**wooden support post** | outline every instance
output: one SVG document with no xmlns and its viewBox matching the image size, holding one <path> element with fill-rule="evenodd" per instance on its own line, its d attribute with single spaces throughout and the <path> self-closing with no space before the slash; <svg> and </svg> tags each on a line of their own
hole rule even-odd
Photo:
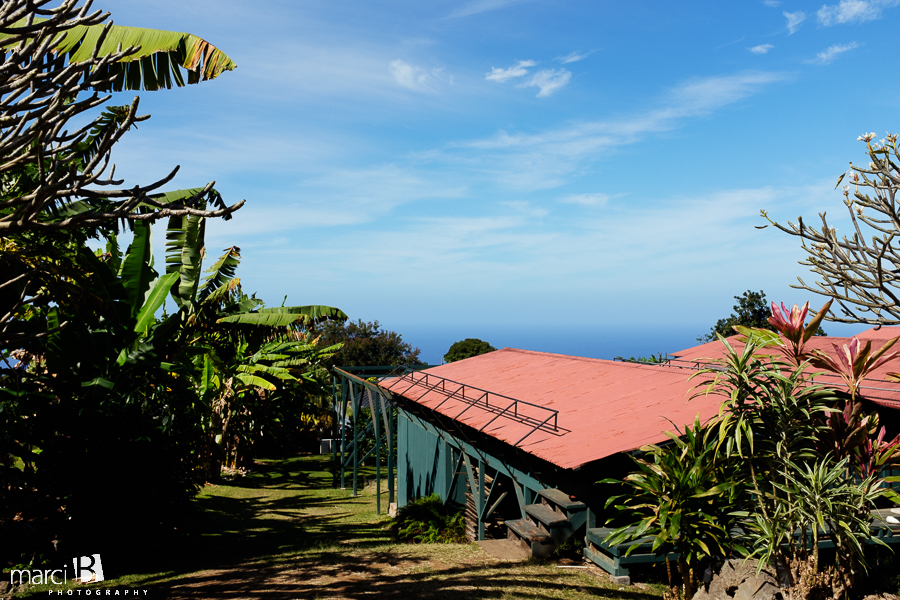
<svg viewBox="0 0 900 600">
<path fill-rule="evenodd" d="M 387 421 L 388 425 L 387 429 L 388 443 L 388 482 L 389 508 L 395 501 L 394 468 L 394 457 L 396 450 L 394 447 L 394 437 L 393 433 L 395 429 L 395 412 L 389 404 L 386 408 L 388 418 Z"/>
<path fill-rule="evenodd" d="M 337 455 L 337 436 L 338 418 L 337 413 L 338 409 L 337 390 L 337 376 L 332 376 L 332 404 L 333 422 L 332 447 L 332 487 L 337 483 L 338 474 L 336 470 L 338 466 Z"/>
<path fill-rule="evenodd" d="M 376 392 L 375 397 L 381 417 L 382 423 L 384 427 L 383 434 L 385 437 L 385 450 L 387 457 L 388 499 L 389 505 L 394 502 L 393 467 L 394 452 L 393 445 L 393 410 L 386 398 L 380 393 Z"/>
<path fill-rule="evenodd" d="M 454 466 L 450 474 L 451 478 L 445 495 L 443 499 L 443 503 L 446 504 L 452 496 L 459 479 L 458 474 L 462 465 L 463 457 L 463 453 L 461 450 L 458 458 L 454 459 L 452 455 L 456 452 L 455 448 L 444 443 L 445 452 L 446 451 L 450 452 L 451 456 L 451 462 Z"/>
<path fill-rule="evenodd" d="M 375 442 L 376 466 L 376 514 L 381 514 L 381 501 L 380 497 L 381 483 L 381 440 L 379 424 L 380 416 L 378 408 L 379 403 L 373 400 L 372 390 L 366 389 L 366 396 L 370 407 L 374 430 Z"/>
<path fill-rule="evenodd" d="M 484 538 L 484 526 L 480 516 L 483 511 L 483 507 L 484 499 L 483 495 L 484 483 L 484 463 L 480 461 L 478 464 L 478 473 L 477 482 L 475 476 L 473 467 L 468 454 L 463 451 L 463 459 L 465 463 L 471 492 L 475 501 L 475 517 L 477 520 L 477 540 L 481 542 Z"/>
<path fill-rule="evenodd" d="M 354 438 L 353 445 L 353 487 L 352 493 L 355 497 L 358 492 L 358 468 L 359 464 L 358 443 L 358 425 L 359 399 L 356 393 L 355 385 L 352 381 L 349 383 L 353 413 L 353 434 Z"/>
<path fill-rule="evenodd" d="M 486 520 L 499 503 L 495 503 L 491 509 L 487 508 L 491 503 L 497 484 L 501 476 L 499 472 L 495 470 L 495 474 L 493 477 L 492 483 L 490 488 L 485 496 L 484 504 L 485 510 L 484 512 L 480 513 L 480 518 L 484 521 Z M 505 497 L 505 492 L 502 497 Z"/>
<path fill-rule="evenodd" d="M 341 390 L 341 422 L 339 426 L 341 434 L 341 489 L 346 490 L 346 484 L 345 477 L 346 473 L 346 454 L 347 450 L 346 443 L 346 421 L 348 401 L 348 383 L 346 378 L 342 377 Z"/>
<path fill-rule="evenodd" d="M 477 495 L 476 510 L 478 517 L 478 541 L 483 541 L 485 532 L 484 523 L 482 516 L 484 512 L 485 498 L 485 466 L 484 461 L 479 461 L 478 470 L 478 488 Z"/>
<path fill-rule="evenodd" d="M 514 478 L 513 480 L 513 486 L 516 493 L 517 499 L 519 506 L 521 514 L 521 519 L 527 519 L 527 514 L 524 508 L 526 504 L 525 497 L 522 488 L 525 487 L 520 485 Z"/>
<path fill-rule="evenodd" d="M 392 471 L 392 447 L 393 439 L 391 435 L 391 428 L 390 426 L 391 418 L 388 414 L 390 410 L 385 401 L 385 397 L 380 392 L 375 392 L 375 402 L 377 403 L 381 421 L 384 427 L 382 432 L 385 436 L 385 451 L 387 455 L 387 472 L 389 497 L 388 502 L 393 504 L 393 481 L 391 473 Z"/>
<path fill-rule="evenodd" d="M 482 518 L 485 520 L 489 519 L 493 513 L 496 509 L 508 495 L 508 492 L 504 491 L 500 495 L 492 505 L 488 507 L 485 514 Z"/>
</svg>

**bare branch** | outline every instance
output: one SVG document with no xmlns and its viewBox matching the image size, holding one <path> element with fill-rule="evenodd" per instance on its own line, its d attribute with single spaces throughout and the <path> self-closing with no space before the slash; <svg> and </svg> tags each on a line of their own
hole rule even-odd
<svg viewBox="0 0 900 600">
<path fill-rule="evenodd" d="M 800 217 L 796 225 L 790 221 L 783 225 L 771 219 L 764 210 L 761 214 L 771 225 L 788 234 L 800 238 L 802 246 L 809 256 L 800 262 L 820 278 L 811 286 L 798 277 L 799 284 L 792 287 L 835 298 L 841 313 L 825 316 L 829 321 L 878 325 L 900 325 L 900 249 L 892 244 L 900 232 L 900 212 L 895 197 L 900 187 L 900 155 L 897 135 L 888 135 L 879 142 L 873 142 L 874 134 L 860 137 L 865 143 L 869 161 L 868 168 L 853 166 L 838 179 L 838 185 L 847 178 L 847 183 L 843 187 L 844 200 L 854 229 L 854 236 L 838 238 L 836 230 L 828 225 L 825 213 L 821 213 L 822 225 L 821 231 L 807 226 Z M 868 242 L 860 224 L 872 228 L 876 233 Z"/>
</svg>

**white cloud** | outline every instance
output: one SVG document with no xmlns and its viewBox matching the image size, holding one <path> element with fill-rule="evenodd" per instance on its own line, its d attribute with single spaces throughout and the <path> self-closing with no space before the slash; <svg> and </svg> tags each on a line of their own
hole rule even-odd
<svg viewBox="0 0 900 600">
<path fill-rule="evenodd" d="M 749 48 L 749 51 L 755 54 L 765 54 L 769 52 L 775 46 L 771 44 L 762 44 Z"/>
<path fill-rule="evenodd" d="M 528 72 L 527 68 L 537 65 L 534 60 L 521 60 L 517 64 L 506 69 L 502 69 L 494 67 L 493 66 L 491 72 L 485 75 L 485 79 L 491 81 L 504 82 L 512 78 L 520 77 L 526 75 Z"/>
<path fill-rule="evenodd" d="M 778 0 L 763 0 L 763 4 L 768 7 L 777 7 L 782 3 Z"/>
<path fill-rule="evenodd" d="M 330 108 L 336 108 L 336 102 L 344 104 L 349 111 L 369 110 L 376 105 L 388 103 L 409 104 L 411 98 L 410 89 L 422 92 L 433 92 L 427 96 L 437 99 L 444 97 L 434 94 L 453 84 L 453 77 L 444 70 L 415 64 L 405 58 L 398 60 L 398 56 L 425 55 L 419 48 L 391 48 L 364 40 L 358 40 L 342 43 L 329 38 L 317 43 L 315 39 L 293 40 L 284 42 L 274 41 L 272 46 L 249 51 L 239 66 L 244 70 L 238 84 L 231 85 L 231 93 L 262 103 L 281 102 L 325 105 Z M 266 92 L 277 86 L 281 93 L 275 96 Z M 272 55 L 282 56 L 283 60 L 277 63 L 272 61 Z M 222 82 L 226 87 L 230 83 L 222 77 Z"/>
<path fill-rule="evenodd" d="M 824 26 L 830 26 L 838 24 L 861 23 L 881 18 L 883 9 L 897 6 L 900 0 L 841 0 L 839 4 L 833 5 L 823 5 L 817 13 L 819 23 Z"/>
<path fill-rule="evenodd" d="M 547 97 L 563 87 L 570 81 L 572 73 L 564 69 L 541 69 L 528 81 L 516 87 L 538 87 L 540 90 L 536 97 L 540 98 Z"/>
<path fill-rule="evenodd" d="M 329 231 L 333 241 L 324 248 L 311 246 L 292 251 L 309 266 L 303 275 L 319 284 L 334 277 L 334 273 L 360 273 L 360 281 L 370 277 L 381 285 L 407 285 L 409 272 L 441 273 L 440 281 L 454 280 L 455 288 L 469 294 L 471 289 L 490 289 L 494 299 L 505 294 L 543 298 L 556 281 L 566 281 L 566 294 L 581 301 L 596 300 L 595 288 L 614 282 L 623 289 L 638 291 L 648 279 L 658 286 L 663 282 L 703 281 L 713 267 L 720 268 L 729 286 L 758 272 L 794 269 L 795 253 L 791 239 L 775 243 L 751 226 L 760 224 L 759 208 L 776 208 L 788 214 L 807 211 L 806 189 L 764 187 L 715 191 L 697 196 L 637 197 L 628 205 L 605 210 L 603 214 L 574 223 L 569 220 L 536 219 L 527 214 L 480 214 L 463 217 L 399 215 L 364 231 L 354 229 Z M 830 189 L 827 184 L 815 188 L 817 202 Z M 442 286 L 434 286 L 434 294 L 455 293 Z M 586 289 L 570 282 L 571 276 L 586 284 Z M 540 281 L 535 288 L 523 287 L 523 282 Z M 746 248 L 758 248 L 757 253 L 748 253 Z M 517 201 L 504 204 L 515 208 Z"/>
<path fill-rule="evenodd" d="M 585 171 L 600 158 L 620 147 L 640 142 L 650 134 L 678 128 L 684 119 L 704 115 L 753 95 L 773 84 L 788 78 L 782 73 L 750 71 L 727 76 L 691 79 L 672 89 L 653 107 L 641 112 L 603 121 L 581 122 L 531 135 L 501 131 L 491 137 L 456 143 L 429 156 L 431 160 L 444 160 L 460 164 L 470 164 L 472 168 L 492 178 L 502 187 L 517 190 L 533 190 L 554 188 L 568 183 L 573 173 Z"/>
<path fill-rule="evenodd" d="M 660 116 L 670 118 L 699 115 L 742 99 L 759 91 L 763 86 L 784 80 L 785 76 L 779 73 L 750 71 L 735 75 L 692 79 L 675 88 L 670 94 L 671 99 L 669 107 L 660 111 Z"/>
<path fill-rule="evenodd" d="M 855 42 L 847 44 L 840 44 L 834 45 L 826 49 L 825 51 L 818 53 L 816 59 L 810 62 L 821 64 L 829 64 L 840 54 L 856 48 L 860 45 Z"/>
<path fill-rule="evenodd" d="M 605 206 L 610 197 L 606 194 L 600 193 L 585 193 L 583 194 L 576 194 L 565 196 L 559 199 L 559 202 L 567 204 L 575 204 L 585 206 Z"/>
<path fill-rule="evenodd" d="M 435 91 L 434 84 L 440 79 L 443 69 L 441 68 L 434 68 L 429 71 L 397 59 L 390 63 L 389 68 L 391 74 L 396 82 L 403 87 L 414 91 L 431 92 Z"/>
<path fill-rule="evenodd" d="M 501 201 L 499 205 L 507 206 L 524 215 L 540 219 L 548 215 L 549 211 L 543 208 L 533 206 L 532 203 L 523 201 Z"/>
<path fill-rule="evenodd" d="M 272 232 L 363 224 L 383 218 L 398 207 L 421 202 L 455 200 L 466 196 L 469 188 L 459 184 L 452 175 L 421 170 L 401 164 L 382 164 L 357 167 L 322 167 L 322 172 L 314 176 L 300 177 L 285 174 L 283 178 L 296 183 L 296 188 L 304 190 L 299 194 L 295 191 L 270 193 L 266 197 L 269 202 L 249 202 L 241 211 L 238 223 L 239 235 L 266 235 Z M 262 192 L 256 191 L 256 197 L 262 196 Z"/>
<path fill-rule="evenodd" d="M 731 42 L 726 43 L 716 47 L 715 49 L 717 50 L 723 48 L 742 42 L 745 38 L 745 36 L 742 36 L 742 37 L 738 39 Z"/>
<path fill-rule="evenodd" d="M 806 15 L 803 11 L 799 11 L 791 13 L 786 11 L 782 14 L 787 20 L 787 27 L 789 35 L 796 32 L 802 22 L 806 19 Z"/>
<path fill-rule="evenodd" d="M 454 11 L 445 18 L 451 19 L 466 17 L 482 13 L 507 7 L 528 0 L 475 0 L 465 4 L 465 5 Z"/>
<path fill-rule="evenodd" d="M 574 51 L 567 55 L 558 57 L 556 58 L 563 64 L 567 64 L 583 60 L 595 52 L 597 50 L 591 50 L 587 52 L 582 52 Z"/>
</svg>

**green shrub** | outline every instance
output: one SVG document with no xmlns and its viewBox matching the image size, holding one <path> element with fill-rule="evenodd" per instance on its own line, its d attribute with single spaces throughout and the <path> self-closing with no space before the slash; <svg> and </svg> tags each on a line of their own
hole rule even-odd
<svg viewBox="0 0 900 600">
<path fill-rule="evenodd" d="M 392 525 L 392 531 L 399 540 L 409 543 L 460 543 L 465 542 L 465 526 L 464 509 L 445 505 L 437 493 L 432 495 L 413 501 L 398 510 L 398 514 Z"/>
</svg>

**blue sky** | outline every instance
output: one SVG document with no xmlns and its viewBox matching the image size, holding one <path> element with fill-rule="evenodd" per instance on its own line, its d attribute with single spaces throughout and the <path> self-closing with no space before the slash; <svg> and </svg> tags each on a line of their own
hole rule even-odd
<svg viewBox="0 0 900 600">
<path fill-rule="evenodd" d="M 894 44 L 900 0 L 640 2 L 513 0 L 390 2 L 192 0 L 188 2 L 107 0 L 94 6 L 112 12 L 116 24 L 194 32 L 229 53 L 239 67 L 214 81 L 177 90 L 141 94 L 141 109 L 154 117 L 126 136 L 116 149 L 117 174 L 129 185 L 149 182 L 182 165 L 172 188 L 200 186 L 211 180 L 228 201 L 248 200 L 231 222 L 212 224 L 208 237 L 210 259 L 232 244 L 242 248 L 241 282 L 271 304 L 330 304 L 399 332 L 433 363 L 458 339 L 480 336 L 493 344 L 599 357 L 680 350 L 732 310 L 733 297 L 747 289 L 764 290 L 772 300 L 820 305 L 821 298 L 789 288 L 798 276 L 813 279 L 796 261 L 804 256 L 796 240 L 771 229 L 758 230 L 760 208 L 781 221 L 826 211 L 841 231 L 843 207 L 835 183 L 850 161 L 867 162 L 859 134 L 896 132 L 900 85 Z M 863 329 L 825 325 L 833 335 Z"/>
</svg>

